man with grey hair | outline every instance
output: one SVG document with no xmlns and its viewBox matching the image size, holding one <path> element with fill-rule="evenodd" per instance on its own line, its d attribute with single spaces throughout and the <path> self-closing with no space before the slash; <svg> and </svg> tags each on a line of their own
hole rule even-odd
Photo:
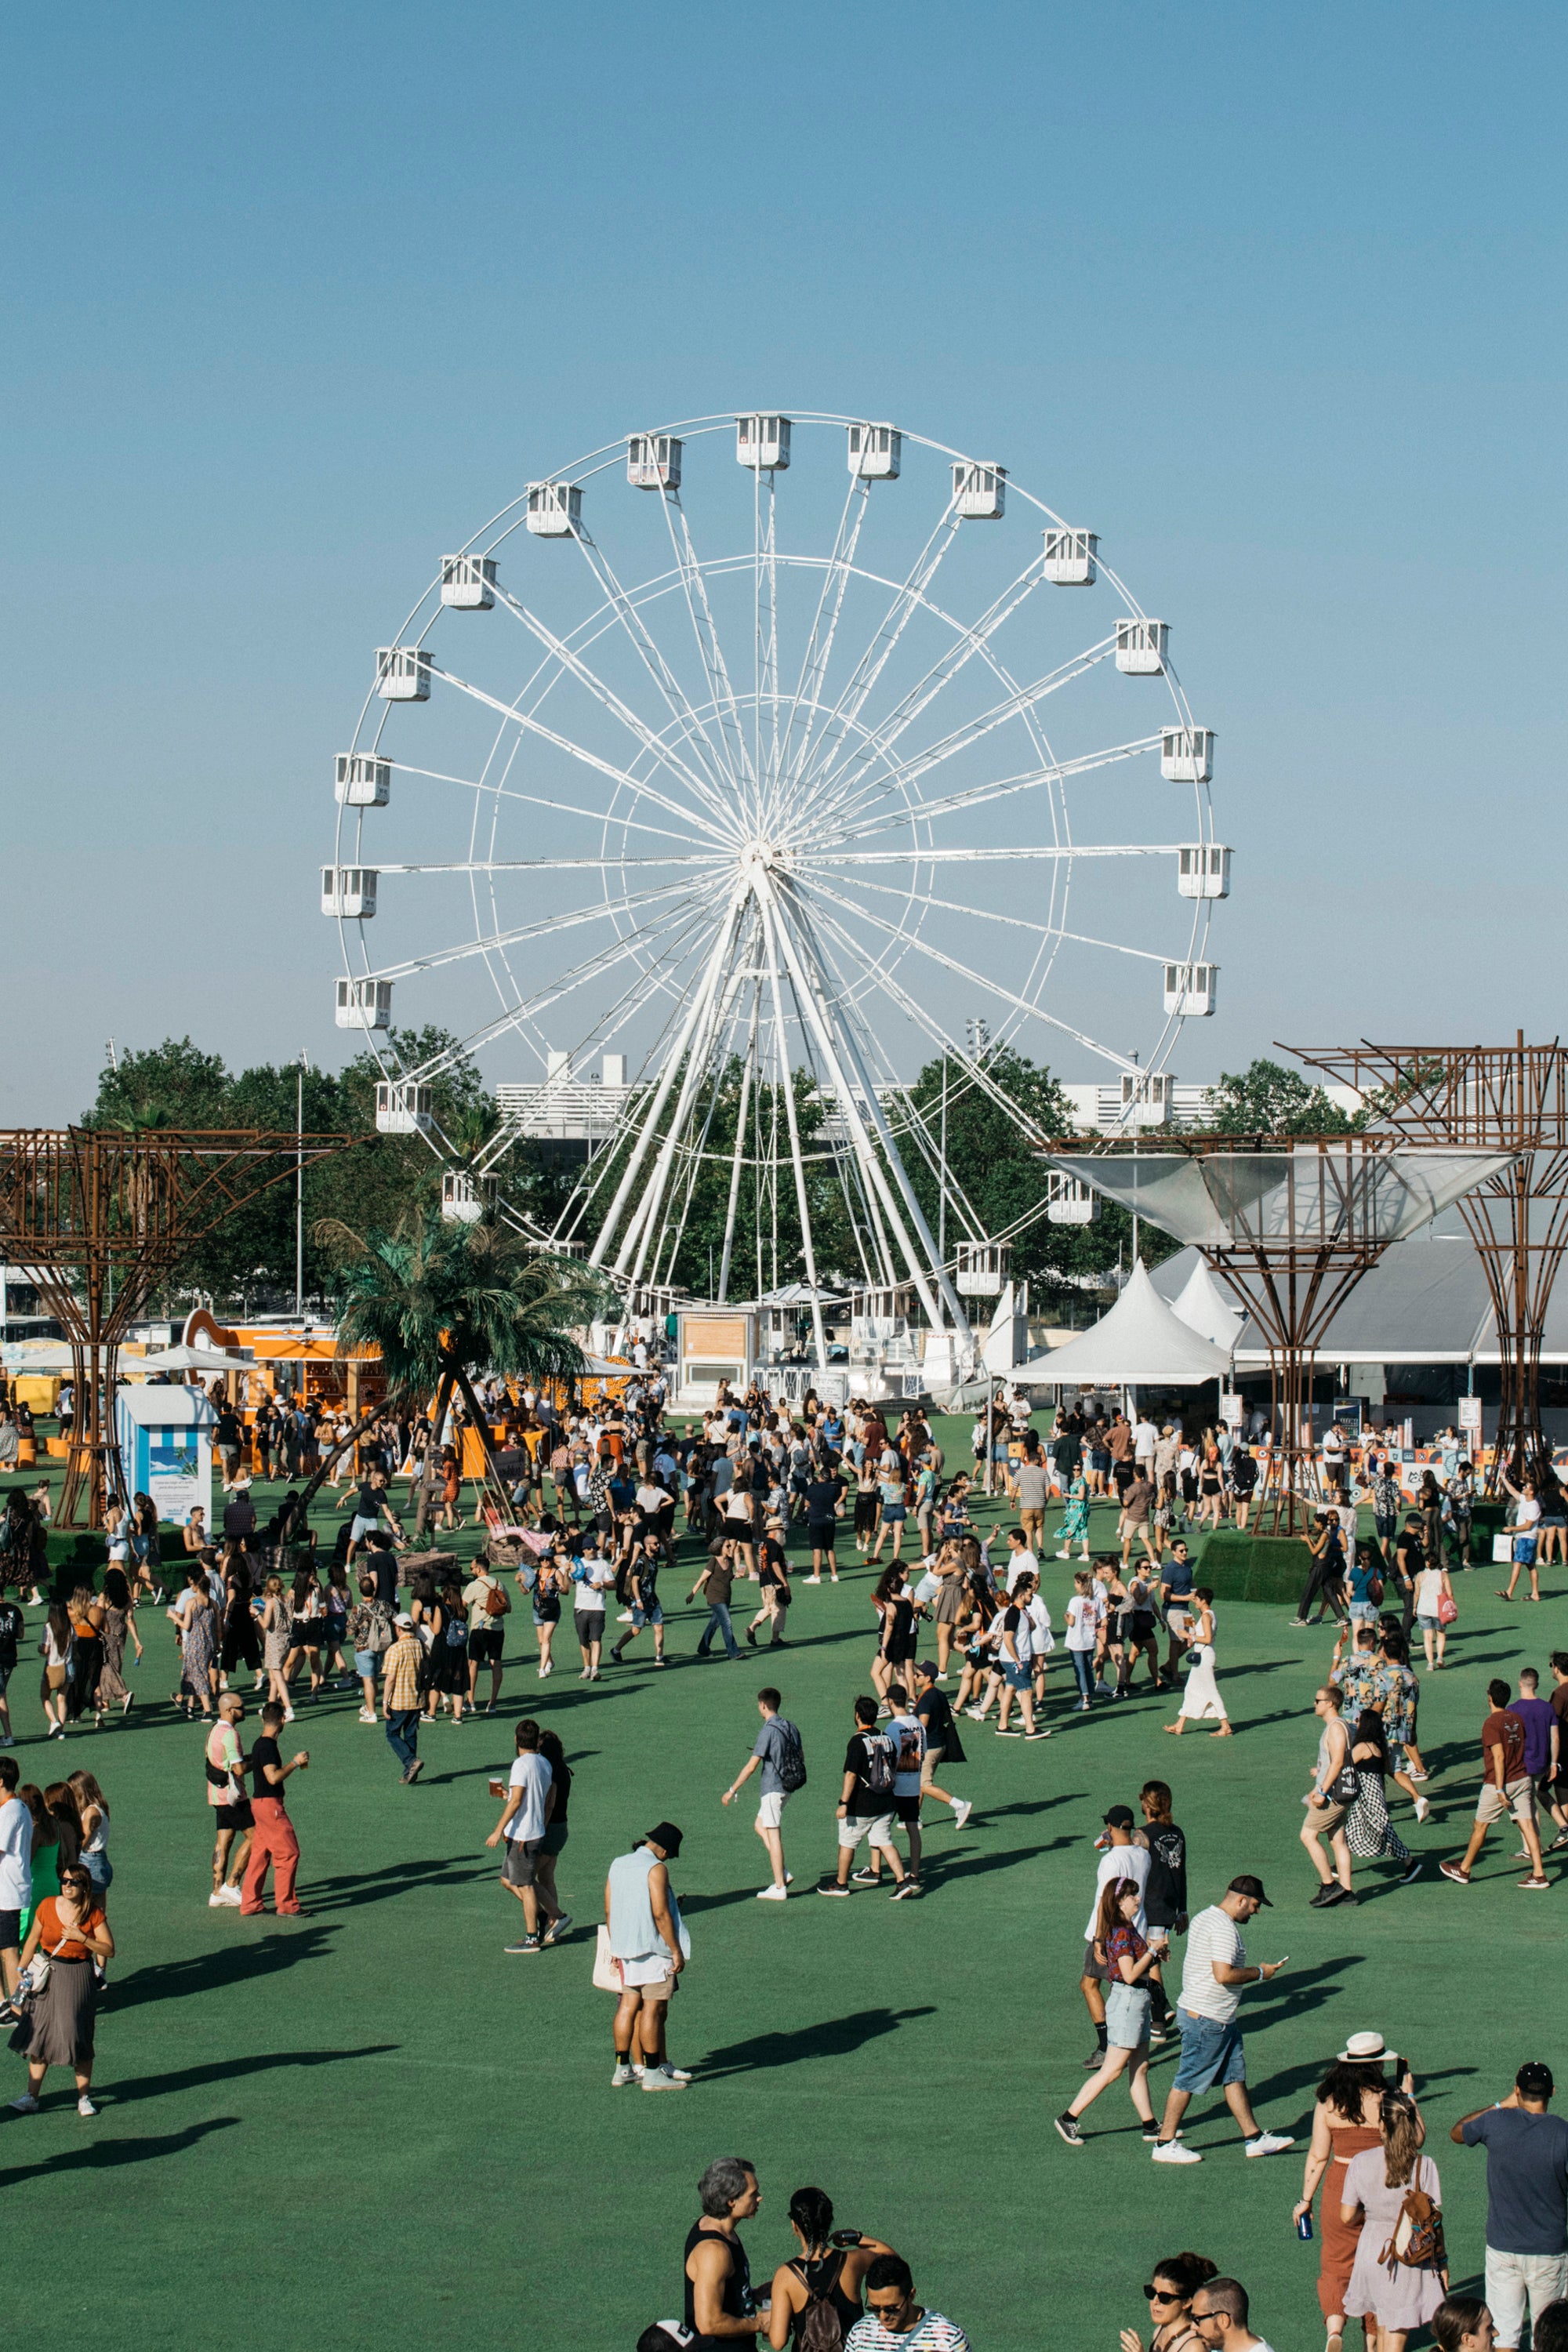
<svg viewBox="0 0 1568 2352">
<path fill-rule="evenodd" d="M 737 2223 L 756 2215 L 762 2201 L 754 2166 L 748 2158 L 726 2158 L 710 2162 L 698 2184 L 701 2216 L 688 2233 L 684 2256 L 684 2324 L 704 2340 L 752 2338 L 768 2326 L 768 2312 L 757 2310 L 745 2251 L 738 2236 Z"/>
</svg>

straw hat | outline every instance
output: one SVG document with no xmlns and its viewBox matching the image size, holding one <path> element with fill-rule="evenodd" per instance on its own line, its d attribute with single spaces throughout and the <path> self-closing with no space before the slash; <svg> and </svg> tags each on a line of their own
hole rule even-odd
<svg viewBox="0 0 1568 2352">
<path fill-rule="evenodd" d="M 1367 2063 L 1384 2058 L 1389 2054 L 1384 2039 L 1379 2032 L 1366 2032 L 1353 2034 L 1349 2037 L 1345 2047 L 1337 2054 L 1340 2062 L 1352 2063 Z"/>
</svg>

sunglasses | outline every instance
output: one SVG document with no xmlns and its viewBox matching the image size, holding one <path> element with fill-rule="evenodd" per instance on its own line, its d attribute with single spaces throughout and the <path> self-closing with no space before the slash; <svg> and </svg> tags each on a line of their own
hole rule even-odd
<svg viewBox="0 0 1568 2352">
<path fill-rule="evenodd" d="M 1146 2300 L 1152 2302 L 1172 2303 L 1179 2302 L 1183 2299 L 1179 2294 L 1160 2289 L 1152 2284 L 1143 2285 L 1142 2292 Z"/>
</svg>

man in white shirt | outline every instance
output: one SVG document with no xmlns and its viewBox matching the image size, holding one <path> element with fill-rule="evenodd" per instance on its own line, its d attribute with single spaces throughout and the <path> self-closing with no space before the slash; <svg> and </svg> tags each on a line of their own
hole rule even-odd
<svg viewBox="0 0 1568 2352">
<path fill-rule="evenodd" d="M 1147 1476 L 1153 1482 L 1154 1463 L 1159 1441 L 1159 1432 L 1144 1412 L 1140 1413 L 1133 1428 L 1133 1449 L 1134 1460 Z"/>
<path fill-rule="evenodd" d="M 1039 1572 L 1039 1563 L 1037 1556 L 1027 1544 L 1022 1528 L 1009 1528 L 1007 1537 L 1009 1549 L 1005 1570 L 1008 1590 L 1010 1594 L 1023 1576 L 1027 1576 L 1037 1580 Z"/>
<path fill-rule="evenodd" d="M 1269 1903 L 1259 1879 L 1247 1874 L 1233 1879 L 1220 1903 L 1197 1914 L 1190 1923 L 1178 2010 L 1184 2049 L 1152 2156 L 1156 2162 L 1193 2164 L 1203 2158 L 1174 2136 L 1194 2093 L 1219 2086 L 1242 2132 L 1247 2158 L 1268 2156 L 1292 2147 L 1293 2137 L 1265 2131 L 1257 2122 L 1247 2094 L 1245 2058 L 1237 2018 L 1241 1987 L 1271 1980 L 1285 1962 L 1247 1965 L 1239 1929 Z M 1205 2335 L 1219 2352 L 1220 2336 Z"/>
<path fill-rule="evenodd" d="M 28 1806 L 16 1796 L 20 1770 L 12 1757 L 0 1756 L 0 1969 L 5 2002 L 9 2004 L 16 1990 L 19 1970 L 20 1915 L 31 1906 L 32 1815 Z"/>
<path fill-rule="evenodd" d="M 1100 1899 L 1107 1883 L 1127 1879 L 1136 1884 L 1142 1898 L 1134 1924 L 1140 1935 L 1145 1933 L 1146 1924 L 1142 1901 L 1152 1863 L 1149 1847 L 1132 1843 L 1134 1815 L 1126 1805 L 1114 1805 L 1104 1814 L 1102 1833 L 1095 1843 L 1100 1853 L 1093 1898 L 1084 1931 L 1084 1957 L 1080 1988 L 1096 2031 L 1098 2047 L 1084 2065 L 1096 2070 L 1106 2056 L 1107 2033 L 1103 1984 L 1112 1980 L 1109 1963 L 1097 1958 L 1095 1942 Z"/>
<path fill-rule="evenodd" d="M 516 1727 L 517 1757 L 510 1769 L 506 1802 L 500 1820 L 486 1842 L 491 1849 L 504 1838 L 507 1849 L 500 1879 L 523 1905 L 526 1932 L 522 1942 L 503 1948 L 509 1955 L 530 1955 L 554 1942 L 570 1921 L 571 1915 L 556 1910 L 542 1938 L 539 1933 L 540 1906 L 537 1885 L 537 1862 L 553 1804 L 553 1775 L 549 1762 L 539 1751 L 540 1726 L 531 1719 L 523 1719 Z"/>
</svg>

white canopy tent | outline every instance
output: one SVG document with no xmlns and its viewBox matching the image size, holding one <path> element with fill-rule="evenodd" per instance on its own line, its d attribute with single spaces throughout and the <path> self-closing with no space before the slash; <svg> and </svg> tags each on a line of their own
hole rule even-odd
<svg viewBox="0 0 1568 2352">
<path fill-rule="evenodd" d="M 121 1355 L 118 1362 L 121 1378 L 129 1373 L 166 1374 L 250 1372 L 258 1370 L 252 1351 L 237 1352 L 221 1351 L 182 1344 L 150 1352 L 140 1358 Z"/>
<path fill-rule="evenodd" d="M 1021 1376 L 1032 1382 L 1048 1381 L 1064 1387 L 1191 1386 L 1228 1376 L 1230 1353 L 1201 1335 L 1160 1296 L 1140 1260 L 1117 1302 L 1098 1323 L 1060 1348 L 1030 1359 Z"/>
<path fill-rule="evenodd" d="M 1205 1261 L 1194 1253 L 1195 1262 L 1186 1282 L 1170 1302 L 1175 1314 L 1194 1330 L 1230 1356 L 1234 1353 L 1245 1319 L 1226 1287 L 1218 1281 Z M 1163 1295 L 1170 1296 L 1163 1284 L 1156 1286 Z"/>
</svg>

